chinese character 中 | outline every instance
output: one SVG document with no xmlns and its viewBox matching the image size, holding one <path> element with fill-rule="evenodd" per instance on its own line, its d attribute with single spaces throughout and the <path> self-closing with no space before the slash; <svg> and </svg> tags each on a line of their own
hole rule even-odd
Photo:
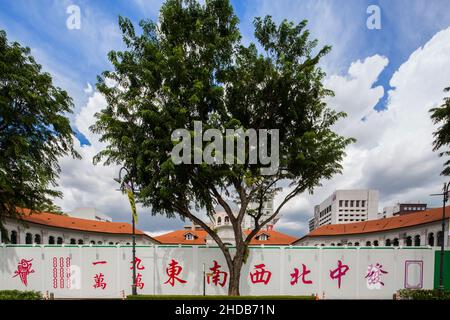
<svg viewBox="0 0 450 320">
<path fill-rule="evenodd" d="M 272 273 L 269 271 L 265 270 L 265 264 L 258 264 L 260 265 L 255 265 L 255 269 L 256 269 L 254 273 L 250 273 L 251 282 L 255 284 L 256 283 L 264 283 L 266 286 L 270 280 Z"/>
<path fill-rule="evenodd" d="M 188 282 L 184 280 L 177 277 L 181 272 L 182 271 L 182 267 L 178 265 L 178 262 L 173 259 L 172 259 L 170 263 L 168 268 L 166 268 L 166 272 L 169 277 L 169 278 L 164 284 L 170 283 L 169 284 L 173 287 L 175 284 L 175 280 L 179 281 L 180 283 L 184 283 Z"/>
<path fill-rule="evenodd" d="M 336 269 L 332 270 L 330 270 L 330 278 L 333 279 L 338 279 L 338 288 L 342 287 L 341 286 L 341 279 L 346 273 L 349 269 L 349 266 L 347 265 L 342 264 L 342 260 L 338 260 L 338 266 Z"/>
<path fill-rule="evenodd" d="M 306 280 L 305 278 L 311 271 L 307 269 L 306 265 L 304 264 L 302 264 L 302 270 L 301 274 L 298 268 L 294 268 L 294 273 L 290 274 L 292 278 L 290 284 L 293 285 L 297 284 L 300 277 L 303 284 L 310 284 L 314 283 L 310 280 Z"/>
</svg>

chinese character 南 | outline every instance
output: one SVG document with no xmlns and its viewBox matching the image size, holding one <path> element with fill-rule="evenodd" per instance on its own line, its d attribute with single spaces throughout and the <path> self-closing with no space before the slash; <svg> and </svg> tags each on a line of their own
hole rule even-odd
<svg viewBox="0 0 450 320">
<path fill-rule="evenodd" d="M 169 283 L 172 287 L 175 285 L 175 280 L 181 283 L 185 283 L 188 282 L 180 278 L 178 278 L 178 274 L 179 276 L 182 270 L 182 267 L 178 265 L 178 262 L 173 259 L 172 259 L 170 263 L 168 268 L 166 268 L 166 272 L 169 277 L 167 281 L 163 283 L 165 284 Z"/>
<path fill-rule="evenodd" d="M 300 277 L 303 284 L 311 284 L 313 283 L 312 280 L 306 280 L 305 278 L 311 271 L 307 269 L 306 265 L 304 264 L 302 264 L 302 270 L 300 273 L 300 270 L 298 268 L 294 268 L 294 273 L 291 273 L 291 280 L 290 284 L 293 285 L 297 284 Z"/>
<path fill-rule="evenodd" d="M 32 265 L 31 261 L 34 259 L 27 260 L 25 259 L 21 259 L 18 265 L 17 270 L 13 273 L 15 274 L 13 277 L 19 276 L 22 283 L 26 286 L 27 286 L 28 280 L 28 275 L 35 272 L 36 271 L 32 269 Z"/>
<path fill-rule="evenodd" d="M 214 266 L 209 269 L 213 272 L 208 274 L 207 279 L 208 284 L 210 284 L 210 280 L 215 286 L 219 285 L 223 287 L 224 287 L 225 284 L 227 280 L 228 275 L 227 272 L 223 271 L 220 270 L 221 266 L 221 265 L 218 264 L 216 260 L 213 260 Z"/>
<path fill-rule="evenodd" d="M 342 264 L 342 260 L 338 260 L 338 265 L 336 269 L 332 270 L 330 270 L 330 278 L 333 279 L 338 279 L 338 288 L 342 287 L 341 286 L 341 280 L 342 278 L 346 273 L 349 269 L 349 266 L 347 265 Z"/>
<path fill-rule="evenodd" d="M 378 263 L 374 264 L 376 265 L 370 264 L 368 267 L 367 273 L 365 277 L 366 278 L 367 288 L 370 289 L 381 289 L 382 286 L 384 286 L 384 282 L 380 281 L 382 280 L 381 278 L 383 274 L 387 274 L 388 272 L 384 270 L 382 265 Z"/>
<path fill-rule="evenodd" d="M 270 280 L 272 274 L 270 271 L 266 270 L 265 269 L 265 264 L 258 264 L 260 265 L 255 265 L 255 269 L 256 269 L 254 273 L 250 273 L 251 282 L 255 284 L 258 283 L 264 283 L 266 286 Z"/>
</svg>

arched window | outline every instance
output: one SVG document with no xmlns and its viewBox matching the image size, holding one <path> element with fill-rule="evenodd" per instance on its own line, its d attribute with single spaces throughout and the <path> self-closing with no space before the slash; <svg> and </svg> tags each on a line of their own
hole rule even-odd
<svg viewBox="0 0 450 320">
<path fill-rule="evenodd" d="M 342 246 L 342 243 L 337 243 L 337 246 Z"/>
<path fill-rule="evenodd" d="M 335 244 L 333 243 L 331 243 L 330 246 L 335 246 Z"/>
<path fill-rule="evenodd" d="M 26 239 L 25 240 L 26 244 L 32 244 L 33 239 L 32 239 L 33 237 L 31 233 L 27 233 L 26 235 Z"/>
<path fill-rule="evenodd" d="M 371 241 L 366 241 L 366 246 L 371 246 Z"/>
<path fill-rule="evenodd" d="M 70 240 L 70 244 L 72 245 L 76 244 L 76 239 L 72 238 Z"/>
<path fill-rule="evenodd" d="M 12 244 L 16 244 L 18 243 L 17 238 L 18 238 L 17 235 L 17 231 L 13 230 L 12 232 L 11 230 L 10 240 Z"/>
<path fill-rule="evenodd" d="M 393 242 L 393 246 L 399 246 L 399 239 L 398 238 L 394 238 Z"/>
<path fill-rule="evenodd" d="M 385 242 L 385 246 L 391 246 L 391 240 L 390 239 L 386 239 Z"/>
<path fill-rule="evenodd" d="M 63 244 L 63 238 L 62 237 L 58 237 L 57 240 L 57 244 L 59 245 Z"/>
<path fill-rule="evenodd" d="M 217 219 L 217 225 L 221 225 L 221 221 L 222 222 L 220 215 Z"/>
<path fill-rule="evenodd" d="M 90 241 L 90 244 L 95 245 L 95 241 L 91 240 L 93 241 Z"/>
<path fill-rule="evenodd" d="M 352 242 L 348 242 L 347 245 L 348 246 L 352 246 Z"/>
<path fill-rule="evenodd" d="M 376 239 L 373 243 L 374 246 L 379 246 L 379 241 L 377 240 Z"/>
<path fill-rule="evenodd" d="M 83 245 L 84 243 L 85 242 L 81 239 L 78 240 L 78 245 Z"/>
<path fill-rule="evenodd" d="M 406 246 L 412 246 L 412 237 L 410 236 L 409 235 L 406 239 L 405 244 L 406 242 Z"/>
<path fill-rule="evenodd" d="M 322 242 L 321 246 L 325 246 L 324 242 L 323 244 Z"/>
<path fill-rule="evenodd" d="M 41 236 L 39 234 L 35 234 L 34 239 L 34 243 L 37 244 L 41 244 Z"/>
<path fill-rule="evenodd" d="M 109 245 L 114 245 L 114 243 L 113 242 L 109 242 Z"/>
<path fill-rule="evenodd" d="M 55 244 L 55 237 L 53 236 L 49 236 L 48 241 L 49 244 Z"/>
<path fill-rule="evenodd" d="M 359 242 L 355 242 L 355 246 L 360 246 L 360 243 Z"/>
<path fill-rule="evenodd" d="M 126 245 L 130 245 L 129 241 L 128 243 L 127 241 Z"/>
<path fill-rule="evenodd" d="M 104 243 L 102 241 L 98 241 L 97 243 L 98 245 L 102 245 Z"/>
<path fill-rule="evenodd" d="M 440 232 L 437 232 L 437 246 L 439 246 L 439 248 L 442 244 L 443 237 L 442 236 L 442 231 L 438 231 Z"/>
<path fill-rule="evenodd" d="M 230 220 L 229 222 L 229 218 L 227 215 L 224 219 L 224 223 L 227 224 L 229 224 Z"/>
<path fill-rule="evenodd" d="M 421 239 L 420 235 L 416 235 L 414 238 L 414 246 L 420 246 L 421 244 Z"/>
<path fill-rule="evenodd" d="M 435 243 L 434 238 L 434 233 L 429 233 L 428 238 L 428 245 L 430 246 L 434 246 L 434 241 Z"/>
</svg>

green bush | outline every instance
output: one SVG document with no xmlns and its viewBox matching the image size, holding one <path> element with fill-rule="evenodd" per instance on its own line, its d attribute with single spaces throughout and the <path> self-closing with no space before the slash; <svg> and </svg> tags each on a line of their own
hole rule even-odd
<svg viewBox="0 0 450 320">
<path fill-rule="evenodd" d="M 9 290 L 0 290 L 0 300 L 41 300 L 43 295 L 39 292 L 35 291 L 29 291 Z"/>
<path fill-rule="evenodd" d="M 450 300 L 450 292 L 448 291 L 442 292 L 438 290 L 421 290 L 407 289 L 403 289 L 398 291 L 398 296 L 399 294 L 400 299 L 407 300 Z"/>
</svg>

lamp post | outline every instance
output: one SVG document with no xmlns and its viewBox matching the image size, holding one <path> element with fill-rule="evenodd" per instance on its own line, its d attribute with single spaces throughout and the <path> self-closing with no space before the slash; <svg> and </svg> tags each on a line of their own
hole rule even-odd
<svg viewBox="0 0 450 320">
<path fill-rule="evenodd" d="M 445 205 L 448 200 L 450 184 L 450 182 L 446 182 L 448 183 L 444 183 L 443 192 L 442 194 L 432 194 L 432 196 L 442 195 L 443 197 L 442 219 L 441 222 L 441 240 L 440 261 L 440 272 L 439 285 L 439 289 L 442 293 L 444 290 L 444 255 L 445 243 L 444 245 L 445 239 L 444 235 L 445 233 L 445 217 L 446 219 L 445 210 Z M 436 238 L 439 240 L 439 237 Z"/>
<path fill-rule="evenodd" d="M 136 246 L 135 227 L 135 219 L 133 213 L 132 215 L 132 295 L 137 295 L 136 280 Z M 123 191 L 124 186 L 125 182 L 122 178 L 122 171 L 126 172 L 127 176 L 129 176 L 129 170 L 124 167 L 122 167 L 119 172 L 119 176 L 118 181 L 119 182 L 121 186 L 121 190 Z M 132 179 L 129 179 L 131 189 L 134 195 L 134 185 Z"/>
</svg>

